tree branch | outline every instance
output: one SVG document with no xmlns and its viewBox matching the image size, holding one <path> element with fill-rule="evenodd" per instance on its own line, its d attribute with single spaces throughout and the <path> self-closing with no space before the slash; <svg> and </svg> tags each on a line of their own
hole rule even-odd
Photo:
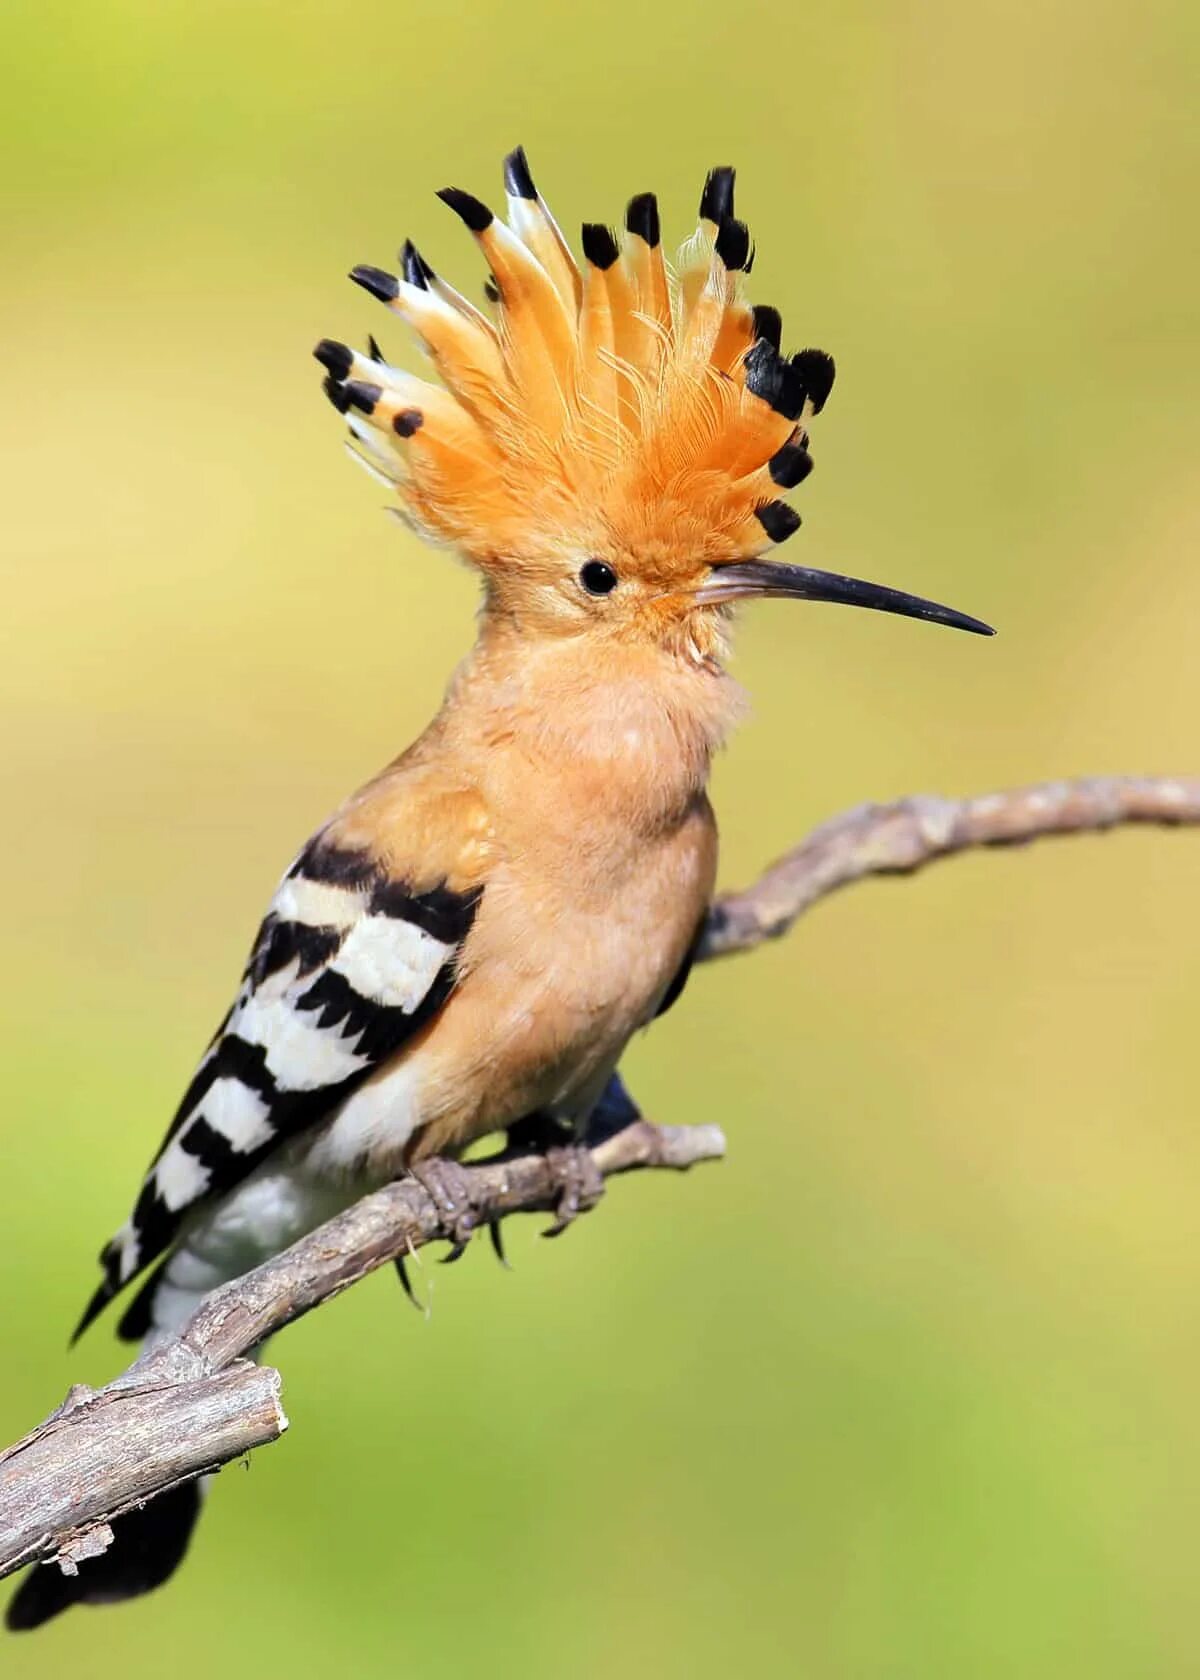
<svg viewBox="0 0 1200 1680">
<path fill-rule="evenodd" d="M 279 1437 L 286 1427 L 278 1373 L 243 1358 L 270 1335 L 387 1262 L 452 1234 L 428 1193 L 410 1178 L 372 1193 L 274 1259 L 209 1295 L 178 1336 L 151 1346 L 124 1374 L 98 1392 L 74 1387 L 58 1413 L 0 1456 L 0 1577 L 35 1559 L 55 1558 L 68 1573 L 110 1543 L 110 1520 L 165 1489 Z M 1044 836 L 1103 831 L 1122 824 L 1200 824 L 1200 780 L 1116 777 L 1053 783 L 957 801 L 925 796 L 857 808 L 820 827 L 747 889 L 715 900 L 698 954 L 699 961 L 731 954 L 780 936 L 819 898 L 871 874 L 911 873 L 933 861 L 974 847 L 1021 843 Z M 619 1108 L 591 1155 L 603 1177 L 639 1168 L 683 1168 L 724 1155 L 724 1139 L 718 1127 L 656 1128 Z M 561 1188 L 545 1156 L 530 1155 L 464 1168 L 478 1222 L 494 1223 L 511 1213 L 553 1209 Z"/>
<path fill-rule="evenodd" d="M 1051 782 L 959 800 L 919 795 L 882 805 L 860 805 L 820 826 L 746 889 L 716 898 L 696 960 L 702 961 L 747 950 L 784 934 L 819 899 L 868 875 L 911 874 L 934 860 L 979 847 L 1021 844 L 1048 836 L 1103 832 L 1117 826 L 1139 824 L 1174 826 L 1200 823 L 1200 780 L 1177 777 L 1140 778 L 1115 776 Z"/>
<path fill-rule="evenodd" d="M 208 1295 L 178 1336 L 152 1346 L 122 1375 L 98 1392 L 77 1385 L 51 1419 L 0 1455 L 0 1577 L 36 1559 L 56 1558 L 67 1573 L 111 1542 L 110 1520 L 165 1489 L 278 1438 L 286 1428 L 278 1372 L 250 1364 L 243 1357 L 275 1332 L 384 1264 L 452 1234 L 431 1197 L 414 1179 L 404 1179 L 367 1196 L 275 1258 Z M 725 1141 L 718 1126 L 660 1127 L 637 1119 L 595 1145 L 591 1158 L 602 1177 L 647 1168 L 680 1170 L 724 1155 Z M 462 1169 L 472 1208 L 481 1225 L 516 1212 L 552 1211 L 562 1190 L 545 1155 L 528 1155 Z"/>
</svg>

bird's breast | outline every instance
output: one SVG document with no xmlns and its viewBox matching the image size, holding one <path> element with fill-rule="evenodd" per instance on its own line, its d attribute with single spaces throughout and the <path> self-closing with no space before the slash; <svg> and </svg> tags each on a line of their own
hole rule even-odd
<svg viewBox="0 0 1200 1680">
<path fill-rule="evenodd" d="M 668 831 L 632 844 L 628 833 L 614 834 L 606 851 L 596 830 L 559 850 L 542 843 L 508 852 L 489 879 L 463 955 L 460 983 L 422 1050 L 424 1128 L 419 1146 L 422 1153 L 461 1144 L 540 1108 L 570 1114 L 586 1107 L 636 1030 L 648 1022 L 683 961 L 713 891 L 717 837 L 711 807 L 701 794 Z"/>
</svg>

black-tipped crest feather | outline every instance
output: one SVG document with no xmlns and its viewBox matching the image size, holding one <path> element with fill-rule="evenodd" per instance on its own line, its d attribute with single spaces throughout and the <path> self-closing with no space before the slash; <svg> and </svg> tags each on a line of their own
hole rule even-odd
<svg viewBox="0 0 1200 1680">
<path fill-rule="evenodd" d="M 428 290 L 428 282 L 426 268 L 412 240 L 406 239 L 400 254 L 405 282 L 419 289 Z"/>
<path fill-rule="evenodd" d="M 795 488 L 808 477 L 814 467 L 813 458 L 802 444 L 788 442 L 771 459 L 768 465 L 769 474 L 774 483 L 784 489 Z"/>
<path fill-rule="evenodd" d="M 625 225 L 628 232 L 641 238 L 650 248 L 657 248 L 661 239 L 660 215 L 656 195 L 650 191 L 636 195 L 630 200 L 627 207 Z"/>
<path fill-rule="evenodd" d="M 801 515 L 787 503 L 779 500 L 774 500 L 760 504 L 755 510 L 756 515 L 768 537 L 776 544 L 783 542 L 801 526 Z"/>
<path fill-rule="evenodd" d="M 766 339 L 759 339 L 746 356 L 745 366 L 746 386 L 752 393 L 768 403 L 774 410 L 789 420 L 798 420 L 803 408 L 806 394 L 802 376 L 792 363 L 782 357 Z"/>
<path fill-rule="evenodd" d="M 586 259 L 596 267 L 605 271 L 618 261 L 619 249 L 613 230 L 604 224 L 596 223 L 583 223 L 581 235 L 582 248 Z"/>
<path fill-rule="evenodd" d="M 833 358 L 825 352 L 814 348 L 808 348 L 795 353 L 791 358 L 791 363 L 803 384 L 807 399 L 812 403 L 814 415 L 820 413 L 829 397 L 834 382 L 836 370 Z"/>
<path fill-rule="evenodd" d="M 510 195 L 530 200 L 536 199 L 538 195 L 529 167 L 527 157 L 523 146 L 518 146 L 504 159 L 504 178 L 506 190 Z"/>
<path fill-rule="evenodd" d="M 734 217 L 729 217 L 720 225 L 715 244 L 716 252 L 727 269 L 737 272 L 748 267 L 751 251 L 750 234 L 746 224 Z"/>
<path fill-rule="evenodd" d="M 394 275 L 373 265 L 364 264 L 355 266 L 350 272 L 349 278 L 379 300 L 389 304 L 398 296 L 398 280 Z"/>
<path fill-rule="evenodd" d="M 369 416 L 372 414 L 383 393 L 382 387 L 376 383 L 356 380 L 347 380 L 342 388 L 349 405 Z"/>
<path fill-rule="evenodd" d="M 699 209 L 700 217 L 719 226 L 734 214 L 734 191 L 736 170 L 729 166 L 719 166 L 709 171 L 702 194 Z"/>
<path fill-rule="evenodd" d="M 345 414 L 350 405 L 345 386 L 331 376 L 327 376 L 322 384 L 322 389 L 327 398 L 339 413 Z"/>
<path fill-rule="evenodd" d="M 776 352 L 780 350 L 782 335 L 782 319 L 779 310 L 770 305 L 755 305 L 752 310 L 754 340 L 765 340 Z"/>
<path fill-rule="evenodd" d="M 353 362 L 353 353 L 348 345 L 328 339 L 322 339 L 313 350 L 313 356 L 327 371 L 334 380 L 341 381 L 347 377 Z"/>
<path fill-rule="evenodd" d="M 459 216 L 471 231 L 478 234 L 486 231 L 494 219 L 494 213 L 481 201 L 462 189 L 448 187 L 439 190 L 436 196 Z"/>
</svg>

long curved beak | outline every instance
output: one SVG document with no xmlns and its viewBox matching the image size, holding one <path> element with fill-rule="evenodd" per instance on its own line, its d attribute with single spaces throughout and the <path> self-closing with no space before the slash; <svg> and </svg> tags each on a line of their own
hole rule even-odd
<svg viewBox="0 0 1200 1680">
<path fill-rule="evenodd" d="M 701 605 L 711 605 L 749 598 L 788 598 L 853 605 L 930 621 L 980 635 L 994 635 L 994 629 L 980 620 L 918 596 L 876 584 L 830 572 L 770 561 L 743 561 L 719 565 L 695 597 Z"/>
</svg>

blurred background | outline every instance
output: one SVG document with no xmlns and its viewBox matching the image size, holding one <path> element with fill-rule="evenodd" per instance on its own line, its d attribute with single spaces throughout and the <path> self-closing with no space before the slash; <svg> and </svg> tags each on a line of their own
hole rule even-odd
<svg viewBox="0 0 1200 1680">
<path fill-rule="evenodd" d="M 483 276 L 468 237 L 432 193 L 449 181 L 498 200 L 501 154 L 521 140 L 560 220 L 618 219 L 631 192 L 656 187 L 673 240 L 690 230 L 705 168 L 731 161 L 759 248 L 753 295 L 783 309 L 787 343 L 825 345 L 840 363 L 794 557 L 934 595 L 1000 626 L 992 644 L 883 616 L 771 605 L 746 616 L 736 662 L 756 708 L 717 772 L 726 883 L 741 883 L 818 821 L 861 799 L 975 791 L 1064 774 L 1200 768 L 1197 125 L 1200 13 L 1182 0 L 879 0 L 826 8 L 686 3 L 382 5 L 248 0 L 9 0 L 1 17 L 0 167 L 9 247 L 0 277 L 4 954 L 0 1437 L 23 1433 L 78 1379 L 103 1380 L 125 1361 L 105 1323 L 69 1358 L 63 1342 L 236 974 L 274 879 L 313 825 L 422 727 L 472 632 L 473 580 L 381 516 L 382 495 L 347 463 L 309 351 L 318 336 L 402 338 L 345 273 L 354 261 L 388 263 L 404 234 L 473 296 Z M 167 1592 L 121 1611 L 75 1613 L 0 1657 L 5 1677 L 278 1674 L 708 1677 L 754 1674 L 857 1680 L 1190 1676 L 1198 1672 L 1200 1137 L 1193 1033 L 1200 990 L 1200 835 L 1141 831 L 953 861 L 909 882 L 868 883 L 821 906 L 782 944 L 698 973 L 682 1006 L 634 1047 L 625 1071 L 650 1114 L 726 1124 L 730 1158 L 689 1178 L 628 1181 L 559 1245 L 514 1224 L 510 1276 L 481 1247 L 450 1272 L 427 1263 L 428 1324 L 380 1274 L 277 1343 L 292 1432 L 217 1484 L 191 1563 Z"/>
</svg>

